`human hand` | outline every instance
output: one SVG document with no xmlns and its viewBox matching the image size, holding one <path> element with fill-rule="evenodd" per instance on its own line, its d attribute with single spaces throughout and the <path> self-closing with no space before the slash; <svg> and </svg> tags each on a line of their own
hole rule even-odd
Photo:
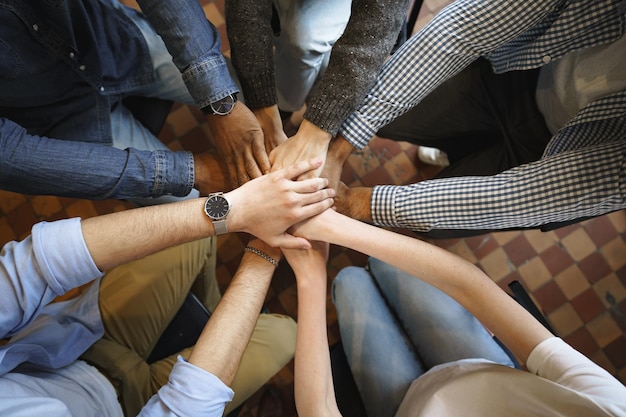
<svg viewBox="0 0 626 417">
<path fill-rule="evenodd" d="M 294 224 L 319 213 L 332 206 L 335 192 L 331 189 L 326 188 L 328 181 L 322 178 L 313 178 L 297 182 L 295 178 L 309 171 L 317 169 L 321 166 L 321 159 L 303 161 L 281 170 L 273 172 L 253 180 L 226 194 L 231 206 L 231 213 L 228 218 L 228 228 L 232 231 L 247 232 L 263 240 L 273 246 L 278 246 L 286 248 L 310 248 L 310 244 L 306 239 L 294 237 L 285 231 Z"/>
<path fill-rule="evenodd" d="M 264 134 L 266 151 L 269 153 L 274 149 L 287 140 L 287 136 L 284 131 L 282 122 L 277 105 L 252 110 L 259 123 Z"/>
<path fill-rule="evenodd" d="M 333 207 L 337 212 L 357 220 L 369 223 L 372 223 L 371 211 L 372 187 L 348 187 L 343 182 L 339 182 L 336 189 L 334 201 L 335 203 Z"/>
<path fill-rule="evenodd" d="M 208 195 L 209 193 L 221 191 L 228 191 L 233 188 L 228 176 L 228 168 L 221 157 L 219 157 L 213 149 L 206 152 L 198 154 L 194 154 L 194 187 L 199 191 L 201 195 Z"/>
<path fill-rule="evenodd" d="M 308 121 L 304 120 L 301 125 L 296 134 L 282 143 L 270 153 L 269 157 L 272 167 L 272 171 L 278 170 L 297 162 L 313 158 L 320 158 L 323 162 L 318 169 L 310 171 L 303 175 L 299 179 L 311 178 L 319 176 L 322 170 L 331 137 L 330 133 L 326 132 Z"/>
<path fill-rule="evenodd" d="M 326 264 L 328 259 L 329 245 L 327 242 L 317 241 L 311 241 L 311 249 L 283 249 L 283 253 L 286 259 L 293 270 L 299 284 L 307 283 L 309 280 L 322 279 L 325 281 L 327 276 L 326 269 Z"/>
<path fill-rule="evenodd" d="M 263 132 L 253 113 L 242 102 L 237 102 L 231 112 L 227 115 L 207 115 L 208 124 L 214 138 L 218 152 L 228 170 L 229 178 L 231 184 L 230 188 L 234 188 L 245 183 L 251 179 L 256 178 L 270 171 L 270 165 L 264 142 Z"/>
<path fill-rule="evenodd" d="M 354 149 L 354 148 L 343 136 L 339 135 L 331 141 L 328 149 L 327 156 L 321 175 L 329 180 L 329 188 L 338 189 L 344 164 Z"/>
</svg>

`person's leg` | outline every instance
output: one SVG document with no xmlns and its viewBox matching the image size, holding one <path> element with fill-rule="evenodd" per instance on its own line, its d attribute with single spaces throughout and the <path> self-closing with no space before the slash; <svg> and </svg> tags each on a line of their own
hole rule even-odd
<svg viewBox="0 0 626 417">
<path fill-rule="evenodd" d="M 275 41 L 275 75 L 279 109 L 293 113 L 301 108 L 316 81 L 323 73 L 327 65 L 333 45 L 342 34 L 348 22 L 350 16 L 351 0 L 274 0 L 274 4 L 280 19 L 280 34 Z"/>
<path fill-rule="evenodd" d="M 207 308 L 213 309 L 220 296 L 215 280 L 215 238 L 208 238 L 172 248 L 113 269 L 107 273 L 101 282 L 99 297 L 101 314 L 105 330 L 105 335 L 81 357 L 99 369 L 112 382 L 120 395 L 120 401 L 127 416 L 135 416 L 153 394 L 151 369 L 146 360 L 161 335 L 182 304 L 194 281 L 201 281 L 199 287 L 210 293 L 196 294 L 205 303 Z"/>
<path fill-rule="evenodd" d="M 226 407 L 225 414 L 236 408 L 251 396 L 292 359 L 295 351 L 296 323 L 291 317 L 273 314 L 261 314 L 241 361 L 236 375 L 231 387 L 235 393 L 233 400 Z M 165 384 L 179 354 L 185 358 L 189 356 L 192 348 L 187 348 L 177 354 L 151 364 L 152 391 L 156 392 L 161 386 Z"/>
<path fill-rule="evenodd" d="M 514 366 L 513 361 L 478 320 L 453 299 L 433 286 L 394 267 L 374 258 L 369 259 L 369 268 L 383 295 L 405 330 L 423 363 L 428 369 L 440 364 L 467 358 L 482 358 L 509 366 Z"/>
<path fill-rule="evenodd" d="M 348 267 L 341 270 L 334 280 L 332 290 L 333 301 L 336 306 L 342 341 L 348 362 L 368 415 L 380 417 L 393 417 L 412 381 L 425 372 L 402 328 L 388 307 L 371 275 L 364 268 Z"/>
<path fill-rule="evenodd" d="M 205 287 L 214 294 L 199 294 L 199 299 L 211 304 L 205 307 L 212 309 L 220 297 L 218 287 L 207 282 L 215 279 L 215 270 L 204 267 L 213 265 L 216 250 L 214 238 L 207 238 L 168 249 L 113 269 L 104 276 L 100 289 L 100 308 L 105 330 L 105 338 L 116 342 L 135 352 L 144 359 L 148 357 L 163 332 L 180 308 L 196 279 L 203 281 Z"/>
</svg>

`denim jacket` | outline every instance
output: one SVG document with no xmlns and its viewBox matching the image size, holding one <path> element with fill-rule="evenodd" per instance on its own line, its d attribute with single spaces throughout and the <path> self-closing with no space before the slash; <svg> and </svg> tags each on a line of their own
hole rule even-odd
<svg viewBox="0 0 626 417">
<path fill-rule="evenodd" d="M 118 0 L 0 0 L 0 187 L 18 192 L 37 194 L 50 194 L 89 198 L 128 198 L 167 194 L 186 195 L 193 185 L 193 161 L 189 153 L 124 151 L 111 148 L 110 108 L 113 103 L 132 91 L 149 85 L 155 78 L 148 50 L 140 31 L 128 15 L 136 11 L 120 4 Z M 202 107 L 237 90 L 221 53 L 221 44 L 218 31 L 206 18 L 198 0 L 140 0 L 139 4 L 151 24 L 163 38 L 197 105 Z M 105 160 L 109 164 L 99 164 L 95 170 L 91 162 Z M 88 142 L 79 144 L 68 141 Z"/>
</svg>

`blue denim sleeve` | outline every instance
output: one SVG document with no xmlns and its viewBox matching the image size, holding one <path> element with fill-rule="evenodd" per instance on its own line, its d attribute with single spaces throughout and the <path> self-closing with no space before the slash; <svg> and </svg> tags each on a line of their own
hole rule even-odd
<svg viewBox="0 0 626 417">
<path fill-rule="evenodd" d="M 190 152 L 141 151 L 131 148 L 123 150 L 104 145 L 83 142 L 59 140 L 30 135 L 22 127 L 7 119 L 0 118 L 0 188 L 25 194 L 52 195 L 77 198 L 98 199 L 121 199 L 143 197 L 156 197 L 169 194 L 177 196 L 186 196 L 192 190 L 194 182 L 193 157 Z"/>
<path fill-rule="evenodd" d="M 227 403 L 231 401 L 234 395 L 233 391 L 214 375 L 185 361 L 180 355 L 170 375 L 168 384 L 164 386 L 149 400 L 140 413 L 138 417 L 147 416 L 177 416 L 184 415 L 190 417 L 221 417 Z"/>
<path fill-rule="evenodd" d="M 225 59 L 221 52 L 221 42 L 218 30 L 212 23 L 208 21 L 198 0 L 138 0 L 139 5 L 150 23 L 162 38 L 175 64 L 181 72 L 184 80 L 197 106 L 202 108 L 230 94 L 238 92 L 237 86 L 230 75 Z"/>
</svg>

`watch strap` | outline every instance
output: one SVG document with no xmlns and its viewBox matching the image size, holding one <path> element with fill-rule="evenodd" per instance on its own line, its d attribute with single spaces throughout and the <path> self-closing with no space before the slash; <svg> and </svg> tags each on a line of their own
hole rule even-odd
<svg viewBox="0 0 626 417">
<path fill-rule="evenodd" d="M 226 219 L 221 219 L 223 220 L 213 220 L 212 223 L 214 227 L 215 233 L 216 235 L 220 235 L 228 233 L 228 231 Z"/>
</svg>

